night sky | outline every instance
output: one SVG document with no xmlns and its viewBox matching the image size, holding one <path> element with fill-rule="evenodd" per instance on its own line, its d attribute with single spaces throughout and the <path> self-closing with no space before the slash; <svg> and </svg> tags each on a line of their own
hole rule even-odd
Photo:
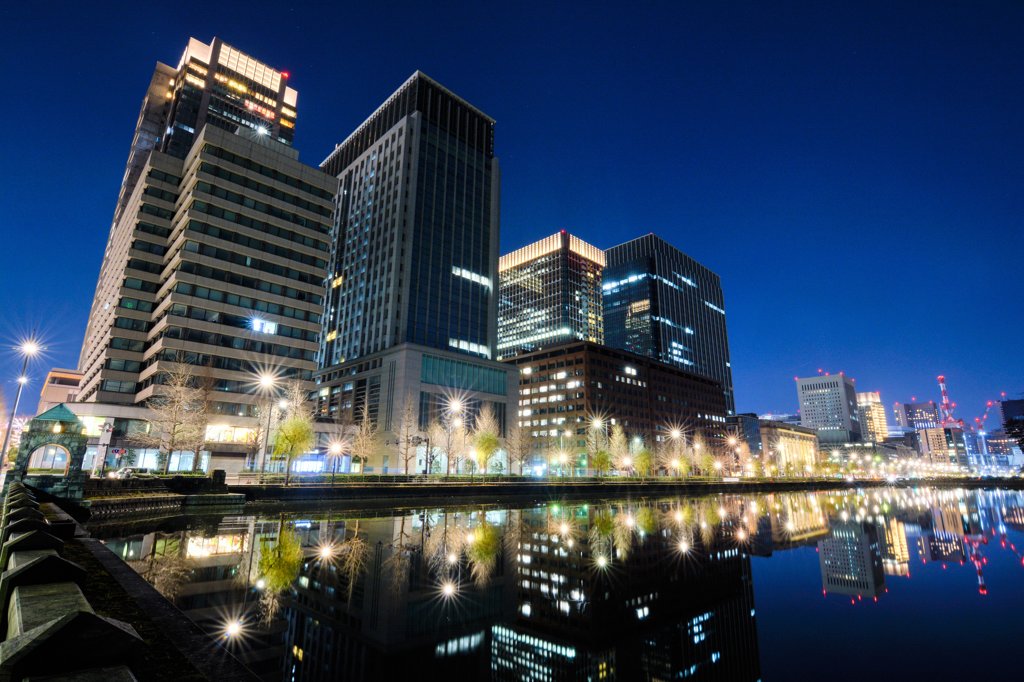
<svg viewBox="0 0 1024 682">
<path fill-rule="evenodd" d="M 795 411 L 793 376 L 845 369 L 861 390 L 881 390 L 883 401 L 938 398 L 935 375 L 945 373 L 961 417 L 971 420 L 1000 390 L 1019 398 L 1024 388 L 1021 336 L 1024 191 L 1024 4 L 1017 2 L 806 2 L 518 3 L 448 2 L 328 3 L 306 6 L 251 1 L 243 3 L 7 3 L 0 11 L 0 52 L 7 86 L 0 111 L 0 211 L 4 240 L 0 253 L 0 338 L 6 348 L 37 325 L 50 350 L 34 367 L 25 407 L 34 411 L 40 380 L 50 366 L 75 366 L 138 110 L 156 60 L 176 65 L 190 34 L 207 42 L 215 36 L 290 74 L 299 97 L 296 145 L 305 163 L 317 164 L 417 68 L 421 69 L 497 119 L 496 144 L 502 167 L 502 251 L 507 251 L 564 228 L 603 248 L 653 230 L 721 275 L 725 291 L 737 406 L 740 411 Z M 12 401 L 18 360 L 9 350 L 0 359 L 0 387 Z"/>
</svg>

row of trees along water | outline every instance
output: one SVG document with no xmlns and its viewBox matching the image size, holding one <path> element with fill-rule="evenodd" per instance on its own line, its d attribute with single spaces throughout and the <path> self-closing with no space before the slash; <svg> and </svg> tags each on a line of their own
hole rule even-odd
<svg viewBox="0 0 1024 682">
<path fill-rule="evenodd" d="M 812 465 L 776 465 L 777 459 L 755 456 L 739 432 L 726 430 L 710 438 L 700 429 L 665 426 L 662 438 L 651 444 L 605 415 L 587 417 L 585 435 L 568 430 L 564 437 L 536 438 L 512 417 L 503 433 L 494 411 L 488 402 L 471 411 L 466 400 L 454 399 L 421 431 L 416 401 L 408 396 L 402 403 L 393 434 L 383 434 L 369 413 L 363 409 L 357 418 L 341 417 L 326 424 L 318 422 L 304 382 L 290 379 L 274 386 L 280 391 L 269 395 L 255 414 L 258 426 L 249 430 L 245 445 L 252 469 L 265 470 L 268 461 L 283 466 L 285 479 L 291 478 L 294 459 L 310 452 L 317 444 L 317 431 L 328 431 L 324 472 L 336 472 L 343 457 L 364 464 L 381 460 L 384 454 L 397 455 L 397 473 L 419 473 L 418 458 L 423 457 L 426 471 L 435 474 L 531 474 L 540 462 L 553 475 L 689 476 L 793 476 L 827 472 Z M 192 453 L 191 471 L 199 473 L 203 454 L 214 444 L 209 439 L 214 383 L 208 372 L 194 372 L 191 365 L 179 363 L 162 373 L 162 391 L 148 402 L 146 424 L 126 435 L 131 445 L 158 450 L 158 471 L 167 474 L 173 452 Z M 131 454 L 122 464 L 132 465 Z"/>
</svg>

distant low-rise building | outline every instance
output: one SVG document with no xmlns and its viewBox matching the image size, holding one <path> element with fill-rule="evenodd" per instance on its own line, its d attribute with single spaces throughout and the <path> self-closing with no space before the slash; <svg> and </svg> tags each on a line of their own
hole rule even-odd
<svg viewBox="0 0 1024 682">
<path fill-rule="evenodd" d="M 631 438 L 637 437 L 652 446 L 668 437 L 670 429 L 676 425 L 700 431 L 707 437 L 724 432 L 727 409 L 724 394 L 719 383 L 645 356 L 588 342 L 572 342 L 529 353 L 522 353 L 503 361 L 519 369 L 519 424 L 530 435 L 537 450 L 554 441 L 573 453 L 579 469 L 589 467 L 584 454 L 589 430 L 596 427 L 606 433 L 615 425 L 621 425 Z"/>
<path fill-rule="evenodd" d="M 776 473 L 794 475 L 812 470 L 818 462 L 818 436 L 814 429 L 791 423 L 760 418 L 749 412 L 726 419 L 731 431 L 747 444 L 753 456 L 761 459 L 765 465 L 773 467 Z"/>
<path fill-rule="evenodd" d="M 59 404 L 64 403 L 74 402 L 77 397 L 83 373 L 72 369 L 66 369 L 54 368 L 49 371 L 44 382 L 40 392 L 40 398 L 37 409 L 36 414 L 40 414 Z"/>
<path fill-rule="evenodd" d="M 814 429 L 782 422 L 768 421 L 760 421 L 760 429 L 761 449 L 766 462 L 770 464 L 780 473 L 797 474 L 813 470 L 818 461 L 818 436 Z"/>
</svg>

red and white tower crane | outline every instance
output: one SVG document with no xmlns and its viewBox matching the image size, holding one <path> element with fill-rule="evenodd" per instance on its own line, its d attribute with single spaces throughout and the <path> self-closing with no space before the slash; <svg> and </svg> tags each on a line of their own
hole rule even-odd
<svg viewBox="0 0 1024 682">
<path fill-rule="evenodd" d="M 939 375 L 937 378 L 941 393 L 942 402 L 940 406 L 942 427 L 948 427 L 963 426 L 962 420 L 958 421 L 954 416 L 953 412 L 956 407 L 956 403 L 951 402 L 946 384 L 944 375 Z"/>
</svg>

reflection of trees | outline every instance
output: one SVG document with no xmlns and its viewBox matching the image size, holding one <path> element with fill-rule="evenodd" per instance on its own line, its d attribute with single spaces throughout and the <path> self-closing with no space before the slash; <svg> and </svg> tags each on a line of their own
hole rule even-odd
<svg viewBox="0 0 1024 682">
<path fill-rule="evenodd" d="M 365 571 L 369 552 L 369 546 L 365 539 L 359 536 L 359 520 L 357 519 L 354 525 L 354 535 L 342 543 L 339 549 L 339 568 L 347 583 L 347 599 L 351 601 L 355 585 L 361 574 Z"/>
<path fill-rule="evenodd" d="M 177 596 L 182 586 L 191 575 L 192 569 L 189 560 L 177 554 L 156 554 L 154 541 L 154 551 L 148 558 L 128 562 L 130 566 L 151 584 L 162 595 L 172 602 Z"/>
<path fill-rule="evenodd" d="M 398 536 L 391 546 L 391 554 L 383 561 L 382 568 L 390 589 L 395 593 L 401 592 L 411 565 L 411 557 L 417 546 L 408 541 L 410 536 L 406 532 L 407 515 L 402 514 L 400 521 L 400 526 Z"/>
<path fill-rule="evenodd" d="M 481 586 L 485 585 L 493 573 L 501 548 L 501 539 L 497 527 L 484 522 L 467 535 L 466 553 L 474 581 Z"/>
<path fill-rule="evenodd" d="M 275 619 L 280 611 L 282 595 L 285 590 L 289 589 L 299 573 L 303 562 L 303 553 L 300 538 L 295 532 L 284 528 L 283 515 L 279 521 L 276 543 L 268 538 L 260 538 L 260 555 L 258 563 L 258 571 L 266 585 L 260 597 L 260 618 L 265 623 L 269 623 Z"/>
</svg>

